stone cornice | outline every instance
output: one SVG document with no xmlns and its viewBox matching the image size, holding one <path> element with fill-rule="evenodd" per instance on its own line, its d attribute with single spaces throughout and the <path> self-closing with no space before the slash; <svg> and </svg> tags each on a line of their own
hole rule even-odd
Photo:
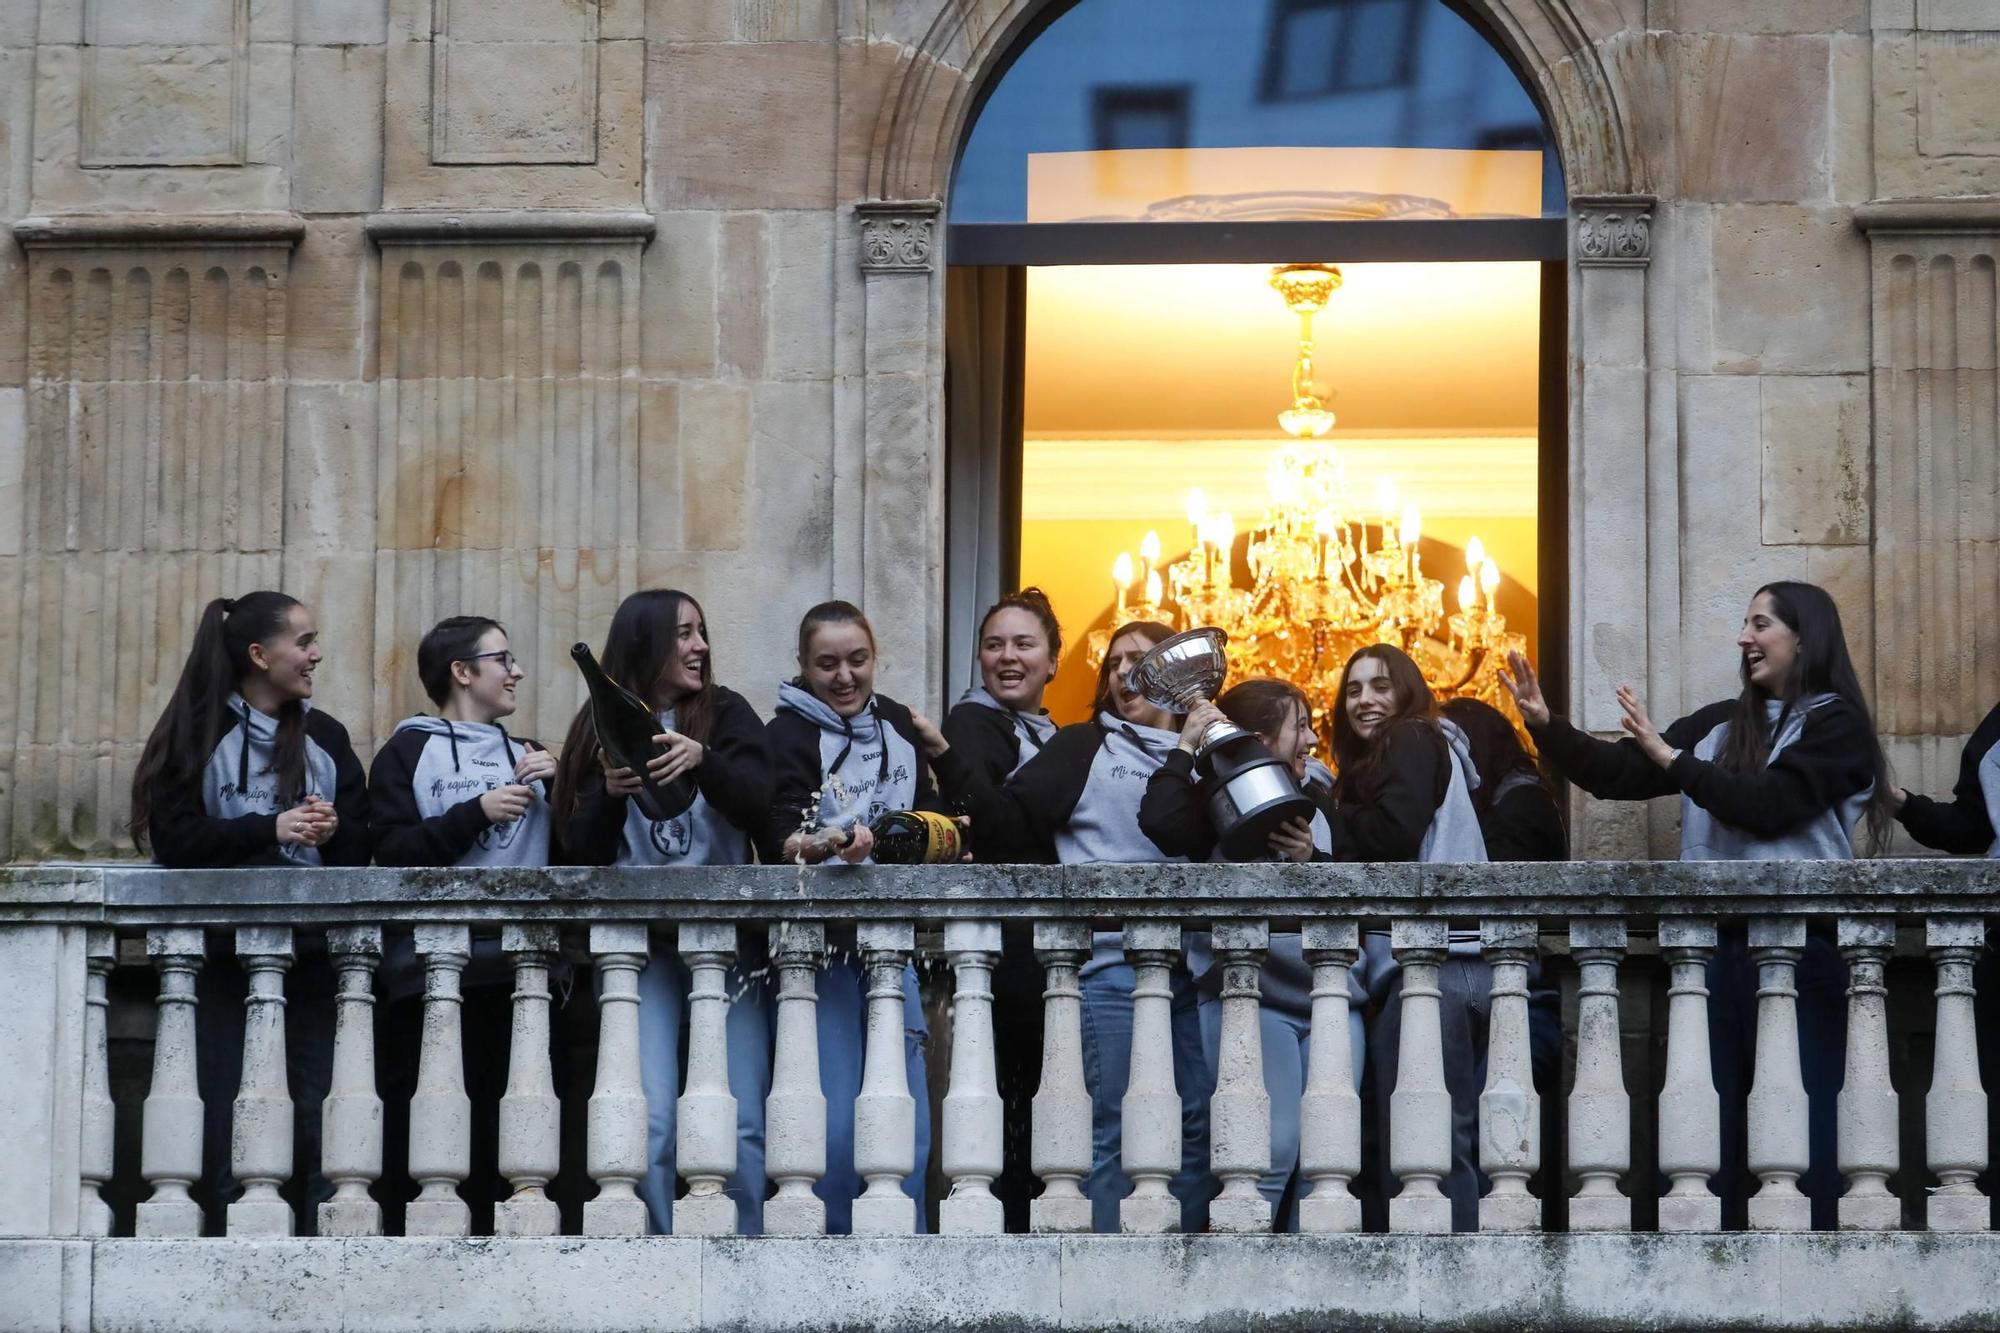
<svg viewBox="0 0 2000 1333">
<path fill-rule="evenodd" d="M 862 231 L 860 266 L 863 274 L 930 273 L 937 260 L 937 223 L 943 207 L 937 199 L 908 201 L 869 201 L 854 206 Z"/>
<path fill-rule="evenodd" d="M 2000 233 L 2000 196 L 1953 198 L 1880 200 L 1858 205 L 1854 210 L 1855 224 L 1865 232 L 1886 232 L 1906 234 Z"/>
<path fill-rule="evenodd" d="M 387 211 L 366 216 L 363 229 L 378 244 L 505 244 L 556 242 L 575 244 L 649 242 L 658 230 L 654 214 L 637 210 L 519 210 L 475 211 Z"/>
<path fill-rule="evenodd" d="M 118 213 L 84 214 L 53 214 L 25 217 L 12 224 L 13 238 L 24 248 L 180 247 L 251 246 L 295 246 L 305 234 L 305 219 L 294 212 L 274 211 L 202 214 Z"/>
<path fill-rule="evenodd" d="M 1592 196 L 1571 198 L 1568 205 L 1574 221 L 1573 252 L 1578 263 L 1587 266 L 1644 266 L 1650 262 L 1652 214 L 1657 200 L 1649 196 Z"/>
</svg>

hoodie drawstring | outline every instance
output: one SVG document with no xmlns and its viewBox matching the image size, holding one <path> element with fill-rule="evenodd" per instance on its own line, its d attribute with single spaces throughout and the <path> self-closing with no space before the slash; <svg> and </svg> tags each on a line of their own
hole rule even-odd
<svg viewBox="0 0 2000 1333">
<path fill-rule="evenodd" d="M 454 772 L 460 771 L 459 751 L 455 728 L 449 719 L 445 719 L 447 727 L 447 731 L 450 741 L 454 767 Z"/>
<path fill-rule="evenodd" d="M 889 775 L 888 750 L 884 724 L 879 717 L 876 700 L 871 696 L 867 709 L 876 722 L 878 737 L 882 742 L 878 771 L 878 783 L 886 787 Z M 843 716 L 841 720 L 845 743 L 825 772 L 828 776 L 838 773 L 851 753 L 855 740 L 851 719 Z"/>
<path fill-rule="evenodd" d="M 239 753 L 239 767 L 237 785 L 239 791 L 247 790 L 249 783 L 249 763 L 251 744 L 250 722 L 247 715 L 241 719 L 242 740 Z"/>
</svg>

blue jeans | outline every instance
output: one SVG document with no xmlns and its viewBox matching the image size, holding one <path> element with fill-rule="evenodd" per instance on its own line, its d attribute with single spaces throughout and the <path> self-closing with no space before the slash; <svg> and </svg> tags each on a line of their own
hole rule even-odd
<svg viewBox="0 0 2000 1333">
<path fill-rule="evenodd" d="M 861 1089 L 866 1038 L 865 983 L 862 966 L 850 954 L 843 959 L 828 962 L 818 975 L 817 1027 L 822 1091 L 827 1103 L 826 1172 L 813 1191 L 825 1204 L 827 1234 L 849 1234 L 852 1228 L 852 1203 L 865 1186 L 854 1165 L 854 1102 Z M 914 1169 L 904 1180 L 903 1189 L 916 1203 L 916 1230 L 926 1231 L 924 1184 L 930 1156 L 932 1126 L 926 1055 L 928 1031 L 918 992 L 914 967 L 905 966 L 903 974 L 906 1079 L 915 1104 Z"/>
<path fill-rule="evenodd" d="M 1122 1167 L 1122 1099 L 1129 1083 L 1136 974 L 1131 964 L 1119 962 L 1086 972 L 1081 981 L 1082 1053 L 1093 1106 L 1093 1164 L 1084 1189 L 1091 1201 L 1094 1231 L 1115 1234 L 1120 1231 L 1119 1203 L 1131 1190 Z M 1195 986 L 1185 970 L 1176 969 L 1171 978 L 1174 1080 L 1183 1105 L 1183 1169 L 1170 1181 L 1170 1191 L 1182 1204 L 1182 1232 L 1191 1233 L 1206 1229 L 1208 1132 L 1207 1090 L 1213 1083 L 1202 1048 Z"/>
<path fill-rule="evenodd" d="M 1309 1069 L 1310 1017 L 1263 1006 L 1259 1010 L 1263 1080 L 1271 1108 L 1270 1137 L 1271 1169 L 1259 1179 L 1259 1190 L 1274 1208 L 1275 1231 L 1297 1230 L 1296 1200 L 1311 1192 L 1308 1183 L 1299 1177 L 1288 1200 L 1285 1191 L 1297 1175 L 1301 1136 L 1301 1101 Z M 1207 1091 L 1212 1096 L 1219 1063 L 1222 1004 L 1220 997 L 1203 993 L 1198 1006 L 1201 1037 L 1209 1077 Z M 1350 1009 L 1349 1016 L 1352 1068 L 1355 1087 L 1359 1090 L 1364 1050 L 1364 1024 L 1360 1012 Z M 1206 1184 L 1210 1196 L 1219 1191 L 1219 1181 Z"/>
<path fill-rule="evenodd" d="M 636 1190 L 646 1205 L 653 1232 L 670 1234 L 677 1181 L 676 1163 L 677 1099 L 680 1093 L 681 1035 L 692 977 L 679 956 L 656 946 L 638 980 L 642 1086 L 647 1104 L 647 1169 Z M 765 1194 L 765 1114 L 771 1079 L 772 997 L 764 977 L 747 979 L 740 967 L 731 967 L 726 983 L 731 998 L 726 1023 L 727 1078 L 737 1104 L 737 1164 L 724 1189 L 737 1205 L 739 1235 L 760 1235 Z"/>
</svg>

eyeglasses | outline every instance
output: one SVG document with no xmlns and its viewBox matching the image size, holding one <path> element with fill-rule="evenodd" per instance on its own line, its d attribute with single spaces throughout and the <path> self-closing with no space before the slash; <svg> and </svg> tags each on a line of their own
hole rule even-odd
<svg viewBox="0 0 2000 1333">
<path fill-rule="evenodd" d="M 482 660 L 491 659 L 499 661 L 505 671 L 510 672 L 514 670 L 517 664 L 517 658 L 510 651 L 503 650 L 492 652 L 474 654 L 458 660 L 466 662 L 474 662 Z"/>
</svg>

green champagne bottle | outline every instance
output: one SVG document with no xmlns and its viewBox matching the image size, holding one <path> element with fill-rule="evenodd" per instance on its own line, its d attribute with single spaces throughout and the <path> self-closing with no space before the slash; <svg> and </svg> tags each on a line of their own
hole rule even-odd
<svg viewBox="0 0 2000 1333">
<path fill-rule="evenodd" d="M 893 811 L 883 815 L 870 826 L 874 841 L 872 856 L 877 864 L 928 864 L 957 863 L 971 849 L 968 831 L 950 816 L 927 811 Z"/>
<path fill-rule="evenodd" d="M 586 643 L 574 643 L 571 654 L 585 680 L 596 738 L 613 766 L 628 768 L 640 775 L 642 786 L 633 798 L 647 818 L 657 823 L 683 814 L 692 804 L 697 790 L 691 773 L 683 774 L 663 786 L 646 776 L 648 762 L 665 752 L 652 738 L 661 731 L 658 717 L 644 701 L 606 675 Z"/>
</svg>

